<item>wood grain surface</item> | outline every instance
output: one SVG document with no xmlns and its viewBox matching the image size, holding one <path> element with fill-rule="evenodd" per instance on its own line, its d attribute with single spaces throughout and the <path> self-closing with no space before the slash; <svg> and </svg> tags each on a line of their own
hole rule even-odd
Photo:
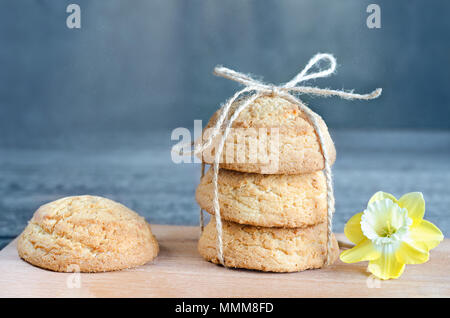
<svg viewBox="0 0 450 318">
<path fill-rule="evenodd" d="M 6 141 L 0 137 L 0 249 L 20 234 L 39 205 L 67 196 L 88 194 L 102 196 L 118 201 L 142 215 L 150 224 L 184 225 L 198 226 L 198 206 L 195 199 L 195 192 L 200 176 L 200 165 L 188 163 L 176 164 L 171 161 L 171 147 L 177 143 L 171 140 L 171 130 L 141 134 L 123 134 L 100 136 L 85 136 L 81 143 L 66 137 L 56 141 L 43 138 L 33 141 L 39 143 L 20 148 L 15 144 L 1 145 Z M 450 220 L 448 213 L 450 198 L 448 187 L 450 183 L 450 132 L 394 131 L 390 132 L 331 130 L 338 154 L 336 162 L 333 166 L 336 212 L 333 218 L 333 227 L 336 232 L 343 232 L 346 221 L 353 215 L 364 210 L 370 197 L 379 190 L 389 192 L 398 197 L 408 192 L 417 191 L 423 192 L 426 202 L 425 218 L 438 226 L 446 236 L 450 236 Z"/>
<path fill-rule="evenodd" d="M 153 262 L 138 268 L 115 272 L 91 274 L 65 273 L 58 273 L 40 269 L 18 259 L 15 240 L 0 252 L 0 297 L 450 297 L 450 241 L 446 240 L 431 252 L 430 262 L 420 265 L 408 265 L 402 277 L 398 280 L 382 281 L 375 279 L 366 272 L 366 263 L 351 264 L 337 263 L 327 268 L 296 273 L 264 273 L 247 270 L 228 269 L 204 261 L 197 252 L 198 227 L 153 225 L 153 231 L 159 242 L 161 250 L 159 255 Z M 342 233 L 339 238 L 344 239 Z"/>
</svg>

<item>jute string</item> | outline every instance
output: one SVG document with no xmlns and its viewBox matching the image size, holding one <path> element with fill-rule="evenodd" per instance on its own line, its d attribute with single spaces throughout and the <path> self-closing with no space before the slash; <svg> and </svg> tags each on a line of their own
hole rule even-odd
<svg viewBox="0 0 450 318">
<path fill-rule="evenodd" d="M 243 74 L 222 66 L 217 66 L 214 70 L 214 74 L 237 82 L 245 86 L 242 90 L 237 92 L 223 105 L 218 119 L 209 137 L 204 143 L 197 145 L 193 151 L 184 154 L 193 154 L 201 153 L 208 148 L 223 129 L 224 122 L 229 116 L 231 106 L 240 96 L 249 95 L 247 99 L 237 108 L 226 123 L 218 148 L 216 148 L 214 160 L 212 167 L 213 171 L 213 205 L 216 223 L 218 260 L 221 264 L 225 266 L 223 251 L 223 236 L 221 215 L 219 201 L 218 184 L 219 164 L 225 142 L 230 132 L 233 123 L 242 111 L 254 102 L 258 97 L 271 95 L 280 97 L 298 106 L 300 110 L 305 114 L 315 130 L 324 158 L 324 173 L 326 178 L 327 194 L 327 251 L 325 264 L 331 264 L 330 259 L 332 247 L 332 220 L 335 202 L 334 198 L 331 166 L 328 152 L 325 146 L 324 134 L 319 125 L 319 116 L 309 108 L 297 97 L 292 94 L 310 94 L 325 97 L 336 96 L 350 100 L 356 99 L 369 100 L 381 96 L 382 89 L 378 88 L 368 94 L 358 94 L 350 91 L 326 89 L 310 86 L 297 86 L 297 84 L 316 78 L 326 77 L 334 73 L 336 66 L 336 59 L 330 54 L 323 54 L 319 53 L 310 60 L 301 72 L 296 75 L 293 79 L 281 86 L 266 84 L 252 78 L 248 75 Z M 323 61 L 328 61 L 330 67 L 314 72 L 309 71 Z M 203 213 L 200 209 L 200 224 L 203 231 Z M 202 164 L 202 177 L 204 174 L 204 164 Z"/>
<path fill-rule="evenodd" d="M 202 208 L 200 206 L 200 225 L 201 233 L 203 232 L 204 226 L 204 217 Z M 205 164 L 202 160 L 201 169 L 201 175 L 200 180 L 204 177 L 205 171 Z"/>
</svg>

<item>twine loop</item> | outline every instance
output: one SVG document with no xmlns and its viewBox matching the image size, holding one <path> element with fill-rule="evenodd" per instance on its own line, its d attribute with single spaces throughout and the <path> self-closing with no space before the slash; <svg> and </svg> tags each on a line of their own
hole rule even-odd
<svg viewBox="0 0 450 318">
<path fill-rule="evenodd" d="M 187 154 L 196 154 L 201 153 L 210 146 L 217 135 L 224 128 L 223 134 L 215 154 L 213 165 L 213 187 L 214 191 L 213 202 L 217 234 L 217 256 L 220 263 L 226 267 L 223 252 L 223 238 L 218 189 L 218 182 L 219 164 L 225 143 L 233 123 L 241 112 L 261 96 L 278 96 L 298 106 L 301 111 L 306 114 L 317 135 L 324 159 L 324 173 L 326 178 L 327 192 L 327 250 L 325 264 L 331 264 L 332 236 L 332 218 L 334 211 L 334 201 L 332 177 L 330 160 L 325 145 L 323 132 L 319 126 L 318 115 L 309 108 L 297 97 L 293 95 L 308 94 L 325 97 L 336 96 L 350 100 L 354 99 L 369 100 L 381 96 L 382 89 L 378 88 L 368 94 L 357 94 L 352 91 L 336 90 L 311 86 L 298 86 L 298 84 L 312 79 L 326 77 L 334 73 L 336 66 L 336 59 L 330 54 L 319 53 L 315 55 L 295 77 L 283 85 L 266 84 L 247 75 L 222 66 L 215 67 L 214 74 L 237 82 L 245 86 L 237 92 L 223 105 L 218 119 L 208 139 L 203 143 L 195 146 L 194 150 Z M 231 105 L 244 93 L 250 96 L 230 115 Z M 318 65 L 326 60 L 329 64 L 328 68 L 322 69 Z M 202 210 L 200 210 L 201 217 L 200 222 L 203 230 L 203 218 Z M 315 65 L 320 69 L 315 72 L 310 72 Z M 204 173 L 204 165 L 202 165 L 202 177 Z M 224 126 L 225 120 L 230 117 Z"/>
</svg>

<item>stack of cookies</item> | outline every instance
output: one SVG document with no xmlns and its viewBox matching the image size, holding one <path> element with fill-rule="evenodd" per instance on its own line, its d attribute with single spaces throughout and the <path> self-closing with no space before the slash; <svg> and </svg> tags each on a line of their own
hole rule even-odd
<svg viewBox="0 0 450 318">
<path fill-rule="evenodd" d="M 297 106 L 280 97 L 272 96 L 265 96 L 257 99 L 240 113 L 232 125 L 233 133 L 227 138 L 220 163 L 218 179 L 218 194 L 222 223 L 223 256 L 226 267 L 232 267 L 277 272 L 290 272 L 322 267 L 326 261 L 327 249 L 327 193 L 323 154 L 314 128 Z M 213 178 L 213 171 L 211 167 L 203 177 L 196 191 L 196 199 L 201 208 L 212 215 L 210 222 L 205 228 L 199 241 L 198 251 L 208 261 L 219 263 L 217 247 L 217 236 L 213 204 L 214 193 Z M 252 136 L 258 139 L 270 137 L 272 129 L 277 129 L 277 162 L 255 162 L 253 153 L 255 149 L 245 137 Z M 320 124 L 331 163 L 334 163 L 336 152 L 325 123 L 320 118 Z M 201 154 L 204 163 L 210 164 L 214 163 L 214 148 L 218 143 L 213 144 Z M 210 127 L 214 127 L 219 116 L 220 109 L 211 119 L 204 131 L 204 139 Z M 333 235 L 331 261 L 336 260 L 338 253 L 338 245 Z M 240 100 L 232 104 L 230 116 L 244 100 Z M 265 136 L 253 133 L 255 130 L 264 132 Z M 245 160 L 236 160 L 237 155 Z"/>
</svg>

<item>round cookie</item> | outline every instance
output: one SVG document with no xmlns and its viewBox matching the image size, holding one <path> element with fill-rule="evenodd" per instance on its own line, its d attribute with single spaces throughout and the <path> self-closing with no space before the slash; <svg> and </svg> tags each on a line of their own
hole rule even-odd
<svg viewBox="0 0 450 318">
<path fill-rule="evenodd" d="M 327 195 L 325 175 L 322 171 L 299 175 L 265 175 L 250 173 L 235 172 L 230 170 L 220 169 L 218 180 L 219 203 L 222 219 L 242 224 L 269 227 L 305 227 L 325 222 L 327 217 Z M 209 169 L 201 181 L 196 191 L 196 199 L 201 208 L 214 215 L 213 200 L 214 194 L 212 181 L 213 177 L 213 169 Z"/>
<path fill-rule="evenodd" d="M 232 125 L 232 129 L 226 141 L 220 162 L 221 168 L 244 172 L 268 174 L 304 174 L 324 169 L 324 159 L 318 138 L 312 125 L 308 120 L 305 114 L 299 110 L 298 106 L 280 97 L 274 96 L 264 96 L 257 99 L 240 113 Z M 330 163 L 334 163 L 336 156 L 336 151 L 325 122 L 318 116 L 319 125 L 323 133 L 325 146 L 330 159 Z M 224 127 L 211 145 L 198 155 L 205 163 L 212 164 L 214 160 L 215 148 L 218 144 L 224 131 Z M 214 114 L 205 128 L 203 134 L 204 142 L 210 136 L 222 109 Z M 237 101 L 232 105 L 229 113 L 232 114 L 246 99 L 242 99 Z"/>
<path fill-rule="evenodd" d="M 323 267 L 326 260 L 327 232 L 326 223 L 322 223 L 302 229 L 272 228 L 256 227 L 248 225 L 243 225 L 223 220 L 223 244 L 225 265 L 229 267 L 250 269 L 274 272 L 292 272 Z M 219 264 L 216 248 L 217 244 L 216 224 L 214 216 L 205 228 L 199 240 L 198 249 L 203 258 L 214 263 Z M 333 234 L 333 248 L 331 257 L 332 263 L 337 259 L 339 251 L 337 242 Z"/>
<path fill-rule="evenodd" d="M 42 206 L 37 210 L 27 226 L 18 239 L 18 250 L 19 256 L 28 262 L 36 266 L 55 271 L 66 272 L 78 271 L 85 272 L 101 272 L 117 270 L 134 267 L 145 264 L 155 258 L 159 250 L 158 244 L 150 229 L 150 225 L 139 215 L 123 205 L 111 200 L 101 197 L 85 195 L 63 198 Z"/>
</svg>

